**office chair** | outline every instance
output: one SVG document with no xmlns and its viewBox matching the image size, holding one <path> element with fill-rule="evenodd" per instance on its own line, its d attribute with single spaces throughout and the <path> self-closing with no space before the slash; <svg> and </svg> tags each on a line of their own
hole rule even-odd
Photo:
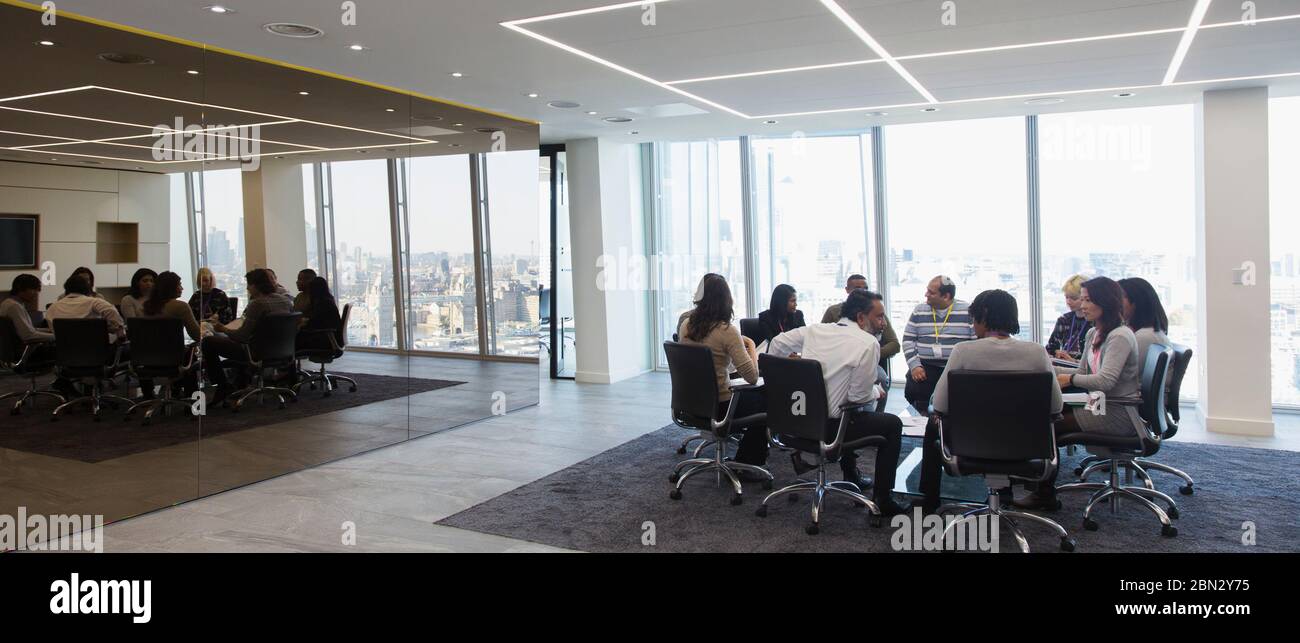
<svg viewBox="0 0 1300 643">
<path fill-rule="evenodd" d="M 769 502 L 779 496 L 807 491 L 813 494 L 811 522 L 804 530 L 810 535 L 819 534 L 819 523 L 826 496 L 841 495 L 870 510 L 872 525 L 877 527 L 881 513 L 878 507 L 855 483 L 847 481 L 827 481 L 825 467 L 828 462 L 837 462 L 844 450 L 866 446 L 878 446 L 887 442 L 883 436 L 870 436 L 849 442 L 844 441 L 844 434 L 854 414 L 868 411 L 872 404 L 840 406 L 841 415 L 838 421 L 830 419 L 821 363 L 810 359 L 795 359 L 763 354 L 759 357 L 759 367 L 765 384 L 764 388 L 767 399 L 769 427 L 783 445 L 815 456 L 817 473 L 816 481 L 800 481 L 777 490 L 767 496 L 756 511 L 757 516 L 766 518 Z M 835 427 L 833 437 L 827 442 L 831 427 Z"/>
<path fill-rule="evenodd" d="M 731 483 L 734 491 L 730 504 L 739 506 L 743 501 L 743 490 L 736 472 L 746 471 L 764 476 L 763 489 L 771 489 L 773 477 L 765 468 L 725 459 L 725 444 L 733 429 L 761 425 L 765 420 L 765 414 L 756 414 L 740 418 L 734 417 L 739 395 L 743 392 L 759 389 L 760 384 L 731 386 L 732 397 L 723 418 L 715 419 L 719 401 L 711 353 L 709 347 L 689 345 L 665 341 L 664 348 L 669 365 L 672 390 L 672 415 L 674 422 L 711 435 L 718 444 L 713 458 L 694 458 L 680 461 L 668 479 L 675 485 L 669 496 L 675 500 L 682 498 L 682 486 L 691 476 L 710 471 L 716 471 L 720 483 L 724 475 Z"/>
<path fill-rule="evenodd" d="M 124 419 L 129 419 L 139 407 L 146 409 L 142 424 L 149 425 L 154 415 L 161 409 L 165 415 L 169 407 L 178 406 L 189 409 L 192 400 L 172 397 L 172 386 L 192 374 L 197 366 L 194 356 L 195 348 L 186 345 L 183 321 L 171 318 L 135 318 L 127 319 L 127 331 L 130 344 L 130 372 L 138 379 L 150 379 L 162 382 L 160 397 L 139 401 L 128 408 Z"/>
<path fill-rule="evenodd" d="M 231 321 L 239 318 L 239 298 L 235 297 L 227 297 L 228 304 L 227 309 L 228 309 Z"/>
<path fill-rule="evenodd" d="M 10 411 L 10 415 L 20 415 L 22 406 L 39 397 L 48 397 L 58 400 L 59 405 L 67 401 L 62 394 L 52 390 L 42 390 L 36 385 L 37 378 L 52 373 L 55 363 L 49 351 L 43 357 L 38 350 L 39 344 L 26 344 L 20 340 L 11 318 L 0 318 L 0 366 L 18 376 L 29 380 L 30 384 L 25 390 L 0 395 L 0 400 L 18 398 Z"/>
<path fill-rule="evenodd" d="M 750 338 L 756 346 L 764 340 L 762 327 L 758 318 L 743 318 L 739 320 L 739 329 L 742 336 Z"/>
<path fill-rule="evenodd" d="M 1180 418 L 1180 392 L 1182 383 L 1192 357 L 1192 350 L 1188 347 L 1172 343 L 1173 357 L 1169 367 L 1168 384 L 1165 403 L 1166 427 L 1161 437 L 1162 443 L 1176 435 Z M 1186 473 L 1174 467 L 1149 460 L 1145 457 L 1137 457 L 1132 462 L 1135 466 L 1134 472 L 1148 488 L 1155 488 L 1147 471 L 1153 470 L 1167 472 L 1179 477 L 1186 483 L 1178 489 L 1182 495 L 1192 495 L 1194 491 L 1194 480 Z M 1110 460 L 1091 455 L 1081 461 L 1074 473 L 1084 482 L 1092 472 L 1100 470 L 1109 470 Z"/>
<path fill-rule="evenodd" d="M 306 376 L 291 387 L 295 394 L 299 393 L 301 386 L 308 383 L 314 391 L 318 382 L 322 386 L 324 397 L 329 397 L 338 386 L 339 381 L 347 382 L 351 393 L 357 392 L 357 384 L 353 378 L 332 374 L 327 371 L 327 365 L 344 355 L 347 345 L 347 330 L 352 304 L 345 304 L 341 312 L 339 326 L 333 330 L 300 331 L 304 335 L 324 336 L 329 342 L 329 348 L 312 348 L 295 350 L 295 360 L 305 359 L 319 366 L 319 370 Z"/>
<path fill-rule="evenodd" d="M 121 361 L 121 348 L 109 341 L 107 320 L 100 318 L 80 319 L 55 319 L 52 324 L 55 337 L 55 370 L 60 377 L 87 383 L 89 394 L 67 400 L 52 412 L 51 421 L 57 421 L 65 410 L 79 404 L 90 404 L 94 421 L 99 422 L 104 401 L 130 406 L 132 401 L 123 396 L 101 393 L 100 388 L 103 383 L 111 380 L 124 372 L 125 368 Z"/>
<path fill-rule="evenodd" d="M 301 312 L 269 314 L 261 318 L 248 344 L 244 345 L 246 358 L 242 360 L 228 360 L 228 364 L 251 370 L 253 374 L 253 384 L 232 394 L 232 410 L 237 413 L 249 397 L 256 395 L 261 399 L 268 392 L 278 397 L 280 410 L 286 407 L 286 400 L 297 400 L 297 393 L 289 388 L 267 385 L 265 378 L 267 372 L 282 369 L 296 370 L 295 353 L 295 344 Z"/>
<path fill-rule="evenodd" d="M 1094 507 L 1103 500 L 1109 499 L 1112 513 L 1116 512 L 1121 498 L 1130 499 L 1155 514 L 1162 524 L 1161 535 L 1168 537 L 1177 536 L 1177 529 L 1171 524 L 1171 518 L 1178 518 L 1177 506 L 1169 496 L 1149 487 L 1127 485 L 1120 482 L 1119 474 L 1120 468 L 1127 468 L 1131 474 L 1139 467 L 1133 462 L 1135 458 L 1153 455 L 1158 451 L 1167 420 L 1165 410 L 1165 394 L 1168 369 L 1173 353 L 1171 349 L 1159 344 L 1152 344 L 1143 363 L 1141 382 L 1142 401 L 1139 412 L 1144 421 L 1140 433 L 1133 436 L 1083 432 L 1070 433 L 1059 437 L 1058 445 L 1075 444 L 1104 450 L 1104 457 L 1111 461 L 1108 481 L 1104 483 L 1078 482 L 1057 486 L 1057 492 L 1087 490 L 1094 492 L 1085 508 L 1083 525 L 1089 531 L 1098 529 L 1098 523 L 1091 517 Z M 1153 502 L 1152 498 L 1161 500 L 1169 506 L 1168 511 Z"/>
<path fill-rule="evenodd" d="M 1012 478 L 1044 481 L 1059 465 L 1053 423 L 1056 418 L 1050 409 L 1054 374 L 1047 372 L 972 371 L 961 370 L 948 373 L 948 409 L 946 413 L 931 412 L 938 422 L 940 447 L 945 469 L 952 476 L 979 475 L 984 477 L 988 489 L 987 504 L 953 503 L 939 507 L 940 514 L 956 509 L 967 509 L 960 517 L 946 525 L 943 541 L 946 545 L 957 524 L 987 514 L 1010 528 L 1021 550 L 1027 554 L 1031 549 L 1016 520 L 1023 520 L 1046 526 L 1059 535 L 1061 551 L 1074 552 L 1075 542 L 1060 524 L 1045 517 L 1002 507 L 1002 491 L 1012 488 Z"/>
</svg>

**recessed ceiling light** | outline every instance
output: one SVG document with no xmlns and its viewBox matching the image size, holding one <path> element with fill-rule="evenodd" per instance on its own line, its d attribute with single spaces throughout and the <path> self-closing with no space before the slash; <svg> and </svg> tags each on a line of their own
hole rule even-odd
<svg viewBox="0 0 1300 643">
<path fill-rule="evenodd" d="M 456 148 L 462 147 L 464 145 L 457 143 L 453 143 L 449 145 L 449 147 Z"/>
<path fill-rule="evenodd" d="M 638 135 L 641 133 L 638 131 L 634 130 L 629 132 L 630 135 Z"/>
<path fill-rule="evenodd" d="M 464 126 L 463 123 L 455 123 L 454 122 L 453 127 L 462 127 Z"/>
<path fill-rule="evenodd" d="M 464 74 L 460 72 L 452 72 L 450 75 L 455 78 L 461 78 L 465 75 Z"/>
<path fill-rule="evenodd" d="M 593 116 L 598 114 L 598 112 L 594 111 L 589 111 L 588 110 L 587 115 L 591 115 Z"/>
<path fill-rule="evenodd" d="M 104 52 L 97 55 L 100 60 L 117 64 L 132 65 L 150 65 L 155 63 L 155 59 L 142 55 L 133 53 L 113 52 Z"/>
<path fill-rule="evenodd" d="M 574 109 L 581 106 L 579 103 L 565 100 L 556 100 L 548 103 L 548 106 L 559 109 Z"/>
<path fill-rule="evenodd" d="M 1065 102 L 1065 98 L 1055 97 L 1042 97 L 1038 98 L 1033 98 L 1027 99 L 1023 102 L 1028 105 L 1046 105 L 1059 104 Z"/>
<path fill-rule="evenodd" d="M 209 5 L 202 8 L 212 13 L 219 14 L 230 14 L 235 13 L 233 9 L 220 5 Z"/>
<path fill-rule="evenodd" d="M 480 133 L 485 133 L 490 134 L 502 131 L 500 128 L 486 127 L 480 127 L 482 128 L 477 128 L 473 131 Z"/>
<path fill-rule="evenodd" d="M 625 117 L 618 117 L 612 116 L 603 118 L 602 120 L 609 123 L 625 123 L 632 122 L 633 119 Z"/>
<path fill-rule="evenodd" d="M 263 29 L 274 35 L 291 38 L 300 39 L 308 39 L 321 37 L 325 32 L 321 29 L 310 25 L 295 23 L 279 22 L 263 24 Z"/>
<path fill-rule="evenodd" d="M 281 155 L 278 155 L 273 158 L 278 159 L 282 159 L 285 157 Z"/>
<path fill-rule="evenodd" d="M 386 108 L 385 111 L 391 113 L 397 111 L 393 108 Z"/>
<path fill-rule="evenodd" d="M 310 92 L 306 91 L 299 91 L 298 94 L 303 96 L 307 96 L 310 95 Z"/>
<path fill-rule="evenodd" d="M 37 43 L 38 44 L 42 46 L 55 46 L 56 44 L 55 42 L 47 40 L 42 40 Z"/>
<path fill-rule="evenodd" d="M 1114 94 L 1114 97 L 1121 98 L 1125 98 L 1132 97 L 1136 94 L 1132 92 L 1121 92 Z"/>
<path fill-rule="evenodd" d="M 195 70 L 187 70 L 187 74 L 192 75 L 199 75 L 200 73 L 199 71 Z"/>
<path fill-rule="evenodd" d="M 364 51 L 370 48 L 359 44 L 353 44 L 348 47 L 351 51 Z"/>
<path fill-rule="evenodd" d="M 529 93 L 525 95 L 530 98 L 538 98 L 540 94 L 534 93 Z"/>
<path fill-rule="evenodd" d="M 776 120 L 767 120 L 763 122 L 765 123 L 763 124 L 772 125 L 776 124 L 779 122 Z"/>
<path fill-rule="evenodd" d="M 935 112 L 939 111 L 939 108 L 935 107 L 927 107 L 922 109 L 923 112 Z"/>
<path fill-rule="evenodd" d="M 369 150 L 357 150 L 357 153 L 360 154 L 368 154 L 369 152 Z"/>
</svg>

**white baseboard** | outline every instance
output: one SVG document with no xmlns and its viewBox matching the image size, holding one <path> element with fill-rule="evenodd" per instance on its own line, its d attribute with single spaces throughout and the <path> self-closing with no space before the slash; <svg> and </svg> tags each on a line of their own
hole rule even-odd
<svg viewBox="0 0 1300 643">
<path fill-rule="evenodd" d="M 575 372 L 575 381 L 584 383 L 611 384 L 628 379 L 650 372 L 653 369 L 635 369 L 617 373 L 613 373 L 593 371 L 585 371 L 579 370 Z"/>
<path fill-rule="evenodd" d="M 1222 434 L 1263 437 L 1272 437 L 1274 433 L 1274 423 L 1270 421 L 1206 416 L 1203 421 L 1207 431 Z"/>
</svg>

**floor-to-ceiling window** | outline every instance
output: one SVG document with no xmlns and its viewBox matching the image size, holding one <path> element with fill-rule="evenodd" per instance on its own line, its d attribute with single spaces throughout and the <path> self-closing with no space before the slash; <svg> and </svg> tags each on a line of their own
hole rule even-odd
<svg viewBox="0 0 1300 643">
<path fill-rule="evenodd" d="M 229 296 L 239 298 L 242 302 L 246 297 L 244 276 L 246 271 L 241 169 L 235 168 L 218 170 L 207 170 L 202 172 L 201 182 L 195 182 L 201 194 L 202 206 L 202 220 L 205 227 L 206 265 L 214 274 L 217 286 Z"/>
<path fill-rule="evenodd" d="M 664 143 L 655 146 L 659 217 L 655 228 L 655 259 L 656 321 L 660 337 L 669 338 L 676 332 L 679 314 L 693 307 L 692 296 L 701 276 L 709 272 L 718 273 L 727 279 L 732 291 L 736 317 L 745 317 L 750 309 L 746 294 L 745 251 L 741 189 L 740 145 L 738 139 Z M 662 351 L 658 351 L 660 363 L 664 359 Z"/>
<path fill-rule="evenodd" d="M 336 259 L 335 294 L 340 305 L 351 304 L 352 309 L 348 326 L 348 340 L 350 344 L 368 347 L 397 348 L 397 329 L 392 252 L 392 231 L 390 220 L 388 162 L 383 159 L 363 160 L 331 163 L 333 206 L 333 224 L 336 237 Z"/>
<path fill-rule="evenodd" d="M 542 212 L 538 206 L 539 201 L 536 189 L 539 171 L 537 150 L 489 153 L 485 156 L 488 226 L 485 242 L 491 281 L 484 284 L 491 299 L 487 302 L 490 312 L 488 334 L 491 354 L 534 357 L 538 355 L 539 283 L 538 239 Z"/>
<path fill-rule="evenodd" d="M 1072 275 L 1145 278 L 1154 286 L 1169 317 L 1171 341 L 1193 347 L 1197 346 L 1197 307 L 1194 115 L 1190 104 L 1049 115 L 1039 117 L 1043 332 L 1067 309 L 1060 287 Z M 1183 398 L 1194 398 L 1198 389 L 1196 368 L 1189 368 L 1182 386 Z"/>
<path fill-rule="evenodd" d="M 947 275 L 957 283 L 957 298 L 968 302 L 981 291 L 994 288 L 1008 291 L 1019 301 L 1022 339 L 1032 337 L 1031 314 L 1034 300 L 1029 288 L 1029 253 L 1027 205 L 1025 122 L 1021 117 L 903 125 L 884 129 L 889 241 L 888 276 L 891 304 L 890 317 L 900 335 L 914 307 L 923 302 L 927 283 L 937 275 Z M 898 377 L 907 370 L 901 353 L 892 361 L 892 372 Z"/>
<path fill-rule="evenodd" d="M 479 353 L 479 347 L 470 174 L 470 158 L 466 155 L 415 157 L 406 161 L 409 234 L 409 297 L 406 320 L 410 328 L 411 349 L 425 351 Z"/>
<path fill-rule="evenodd" d="M 1271 99 L 1269 124 L 1270 154 L 1270 199 L 1272 372 L 1273 400 L 1275 404 L 1291 406 L 1300 405 L 1300 183 L 1296 182 L 1300 174 L 1300 97 Z"/>
<path fill-rule="evenodd" d="M 873 202 L 870 135 L 769 138 L 751 141 L 757 263 L 755 273 L 760 297 L 755 308 L 767 308 L 773 287 L 782 283 L 794 286 L 807 323 L 817 323 L 829 305 L 844 301 L 846 276 L 858 273 L 868 277 L 869 286 L 877 286 L 872 262 Z"/>
<path fill-rule="evenodd" d="M 307 263 L 305 267 L 315 270 L 319 276 L 327 273 L 322 267 L 319 248 L 319 237 L 317 205 L 316 201 L 315 168 L 314 164 L 303 164 L 301 168 L 303 180 L 303 214 L 305 222 L 305 235 Z"/>
</svg>

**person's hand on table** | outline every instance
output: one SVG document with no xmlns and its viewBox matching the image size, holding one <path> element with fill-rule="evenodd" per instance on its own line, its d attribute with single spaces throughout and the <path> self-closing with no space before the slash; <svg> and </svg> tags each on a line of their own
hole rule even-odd
<svg viewBox="0 0 1300 643">
<path fill-rule="evenodd" d="M 1068 361 L 1076 361 L 1074 357 L 1065 351 L 1061 350 L 1057 350 L 1055 354 L 1055 358 Z"/>
<path fill-rule="evenodd" d="M 927 380 L 925 370 L 922 366 L 918 366 L 911 369 L 910 373 L 913 380 L 919 382 Z"/>
<path fill-rule="evenodd" d="M 1070 379 L 1071 375 L 1062 374 L 1058 374 L 1057 377 L 1060 389 L 1064 389 L 1071 386 Z"/>
<path fill-rule="evenodd" d="M 212 323 L 214 331 L 217 332 L 224 333 L 228 330 L 226 326 L 218 321 L 213 321 Z"/>
<path fill-rule="evenodd" d="M 801 359 L 801 355 L 798 353 L 791 353 L 788 357 L 792 359 Z"/>
</svg>

